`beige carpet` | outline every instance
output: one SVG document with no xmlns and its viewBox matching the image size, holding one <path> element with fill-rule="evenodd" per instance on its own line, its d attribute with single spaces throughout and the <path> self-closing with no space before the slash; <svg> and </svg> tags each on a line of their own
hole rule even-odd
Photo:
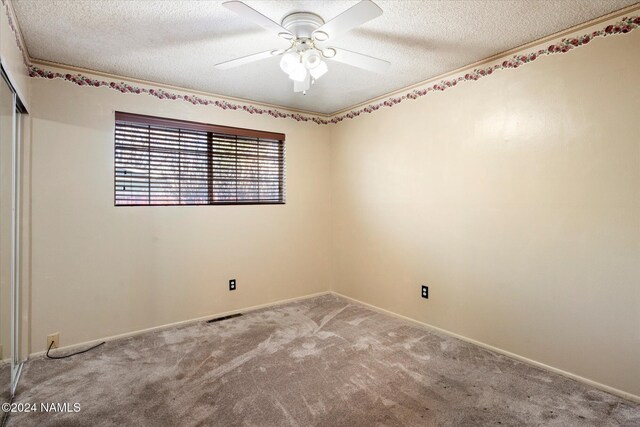
<svg viewBox="0 0 640 427">
<path fill-rule="evenodd" d="M 17 413 L 10 416 L 8 426 L 207 426 L 366 426 L 385 425 L 432 426 L 523 425 L 554 426 L 640 426 L 640 406 L 576 382 L 438 333 L 328 295 L 249 313 L 244 316 L 211 324 L 203 322 L 111 342 L 93 351 L 65 360 L 32 359 L 26 364 L 16 401 L 33 403 L 48 402 L 80 403 L 79 413 Z"/>
</svg>

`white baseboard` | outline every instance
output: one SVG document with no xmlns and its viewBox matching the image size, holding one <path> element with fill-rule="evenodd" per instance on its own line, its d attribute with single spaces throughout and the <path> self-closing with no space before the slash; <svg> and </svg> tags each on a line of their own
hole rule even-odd
<svg viewBox="0 0 640 427">
<path fill-rule="evenodd" d="M 369 304 L 348 296 L 332 291 L 331 293 L 337 296 L 379 312 L 393 316 L 427 328 L 432 329 L 461 340 L 481 347 L 500 354 L 537 367 L 569 378 L 580 382 L 609 393 L 640 404 L 640 396 L 627 392 L 618 389 L 566 371 L 545 364 L 528 358 L 493 346 L 452 332 L 406 316 L 401 315 L 379 307 Z"/>
<path fill-rule="evenodd" d="M 261 309 L 316 297 L 331 294 L 330 290 L 317 293 L 305 295 L 243 308 L 211 314 L 204 316 L 162 325 L 97 339 L 74 344 L 57 348 L 56 351 L 61 350 L 72 350 L 81 347 L 85 347 L 97 344 L 104 341 L 111 341 L 134 336 L 142 334 L 188 324 L 195 323 L 214 318 L 240 313 L 245 313 Z M 46 350 L 35 352 L 29 354 L 29 358 L 40 357 L 46 355 Z"/>
</svg>

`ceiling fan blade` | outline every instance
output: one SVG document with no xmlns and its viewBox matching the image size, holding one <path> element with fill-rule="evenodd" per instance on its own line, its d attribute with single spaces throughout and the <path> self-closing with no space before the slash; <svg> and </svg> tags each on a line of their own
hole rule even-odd
<svg viewBox="0 0 640 427">
<path fill-rule="evenodd" d="M 377 73 L 383 73 L 390 67 L 390 62 L 366 55 L 338 48 L 332 48 L 336 52 L 335 56 L 326 59 L 328 59 Z"/>
<path fill-rule="evenodd" d="M 228 61 L 222 62 L 215 65 L 214 64 L 214 68 L 224 70 L 232 68 L 253 62 L 268 58 L 273 56 L 277 56 L 283 52 L 276 50 L 270 50 L 266 51 L 249 55 Z"/>
<path fill-rule="evenodd" d="M 222 4 L 223 6 L 241 16 L 284 38 L 290 39 L 294 38 L 293 34 L 272 20 L 240 1 L 229 1 Z"/>
<path fill-rule="evenodd" d="M 382 9 L 373 2 L 369 0 L 363 0 L 358 3 L 337 16 L 314 31 L 314 38 L 318 41 L 324 41 L 330 39 L 334 39 L 338 36 L 383 14 Z"/>
</svg>

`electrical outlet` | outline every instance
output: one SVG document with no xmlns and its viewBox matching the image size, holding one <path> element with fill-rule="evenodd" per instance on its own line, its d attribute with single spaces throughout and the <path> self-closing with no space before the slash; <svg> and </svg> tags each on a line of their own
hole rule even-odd
<svg viewBox="0 0 640 427">
<path fill-rule="evenodd" d="M 59 346 L 59 337 L 60 333 L 56 332 L 47 336 L 47 348 L 48 350 L 50 346 L 53 341 L 53 345 L 50 347 L 52 348 L 58 348 Z"/>
<path fill-rule="evenodd" d="M 421 289 L 421 294 L 422 298 L 428 299 L 428 286 L 423 285 Z"/>
<path fill-rule="evenodd" d="M 236 279 L 233 279 L 229 280 L 229 290 L 232 291 L 236 290 Z"/>
</svg>

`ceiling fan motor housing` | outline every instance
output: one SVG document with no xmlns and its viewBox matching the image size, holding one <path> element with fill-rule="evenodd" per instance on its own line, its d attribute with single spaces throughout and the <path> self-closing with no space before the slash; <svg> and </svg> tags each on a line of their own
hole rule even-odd
<svg viewBox="0 0 640 427">
<path fill-rule="evenodd" d="M 324 24 L 324 20 L 319 16 L 315 14 L 307 12 L 297 12 L 286 16 L 282 21 L 282 26 L 293 34 L 297 38 L 306 38 L 311 39 L 314 31 Z"/>
</svg>

